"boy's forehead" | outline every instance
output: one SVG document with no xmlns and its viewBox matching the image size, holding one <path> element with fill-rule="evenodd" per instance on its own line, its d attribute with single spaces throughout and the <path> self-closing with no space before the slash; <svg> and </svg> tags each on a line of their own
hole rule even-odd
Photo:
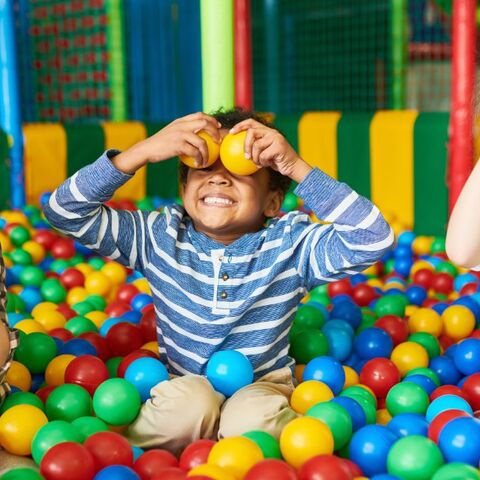
<svg viewBox="0 0 480 480">
<path fill-rule="evenodd" d="M 222 127 L 219 131 L 221 139 L 222 141 L 229 132 L 229 129 L 223 128 Z"/>
</svg>

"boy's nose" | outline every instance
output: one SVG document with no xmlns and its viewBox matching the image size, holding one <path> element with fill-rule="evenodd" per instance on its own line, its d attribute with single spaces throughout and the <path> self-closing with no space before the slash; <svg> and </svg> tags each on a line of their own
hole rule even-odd
<svg viewBox="0 0 480 480">
<path fill-rule="evenodd" d="M 217 161 L 214 165 L 212 169 L 211 174 L 209 178 L 209 183 L 214 184 L 219 184 L 221 185 L 230 184 L 231 182 L 230 174 L 229 173 L 221 162 Z"/>
</svg>

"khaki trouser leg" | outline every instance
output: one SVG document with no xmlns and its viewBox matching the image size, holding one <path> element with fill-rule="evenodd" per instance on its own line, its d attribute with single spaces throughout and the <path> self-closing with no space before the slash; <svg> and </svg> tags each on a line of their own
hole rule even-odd
<svg viewBox="0 0 480 480">
<path fill-rule="evenodd" d="M 134 445 L 144 448 L 165 448 L 176 454 L 180 453 L 187 445 L 201 438 L 215 438 L 220 414 L 220 408 L 224 400 L 223 396 L 214 390 L 206 378 L 196 375 L 186 375 L 159 384 L 151 390 L 152 397 L 143 405 L 139 415 L 134 423 L 130 425 L 125 434 L 128 440 Z"/>
<path fill-rule="evenodd" d="M 288 367 L 267 374 L 254 383 L 241 389 L 225 402 L 222 408 L 219 427 L 218 438 L 237 436 L 252 430 L 262 430 L 278 438 L 284 426 L 298 416 L 289 406 L 289 400 L 294 388 L 291 371 Z"/>
</svg>

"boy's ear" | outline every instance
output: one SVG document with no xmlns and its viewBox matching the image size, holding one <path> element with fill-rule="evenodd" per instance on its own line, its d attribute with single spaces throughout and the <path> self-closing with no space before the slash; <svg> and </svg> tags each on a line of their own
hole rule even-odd
<svg viewBox="0 0 480 480">
<path fill-rule="evenodd" d="M 272 218 L 277 216 L 283 202 L 284 196 L 283 192 L 279 190 L 273 190 L 269 192 L 263 213 L 265 217 Z"/>
</svg>

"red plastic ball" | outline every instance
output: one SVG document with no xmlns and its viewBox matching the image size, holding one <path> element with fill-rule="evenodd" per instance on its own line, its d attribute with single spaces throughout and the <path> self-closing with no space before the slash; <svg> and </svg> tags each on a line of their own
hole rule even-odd
<svg viewBox="0 0 480 480">
<path fill-rule="evenodd" d="M 52 256 L 56 259 L 68 259 L 72 258 L 75 254 L 75 250 L 74 241 L 70 239 L 64 237 L 56 239 L 51 247 L 51 252 Z"/>
<path fill-rule="evenodd" d="M 56 386 L 51 385 L 47 385 L 38 389 L 35 393 L 42 401 L 45 404 L 50 394 L 56 387 Z"/>
<path fill-rule="evenodd" d="M 183 480 L 187 479 L 187 475 L 184 471 L 179 468 L 174 467 L 171 467 L 160 470 L 162 471 L 157 472 L 154 476 L 149 479 L 151 480 Z M 196 477 L 188 477 L 189 480 Z M 212 480 L 208 477 L 204 477 L 210 480 Z"/>
<path fill-rule="evenodd" d="M 318 455 L 305 462 L 300 469 L 298 475 L 298 480 L 329 480 L 333 479 L 338 480 L 352 480 L 352 476 L 347 466 L 343 463 L 341 459 L 333 455 Z"/>
<path fill-rule="evenodd" d="M 469 338 L 473 338 L 480 339 L 480 330 L 478 329 L 474 330 L 468 337 Z"/>
<path fill-rule="evenodd" d="M 478 288 L 478 283 L 472 282 L 464 285 L 459 292 L 461 296 L 473 295 L 473 294 L 477 292 Z"/>
<path fill-rule="evenodd" d="M 119 300 L 109 303 L 105 309 L 105 313 L 111 317 L 121 317 L 123 314 L 132 310 L 132 307 L 128 304 Z"/>
<path fill-rule="evenodd" d="M 455 341 L 446 335 L 442 334 L 438 339 L 440 345 L 444 352 L 446 350 L 455 343 Z"/>
<path fill-rule="evenodd" d="M 480 410 L 480 373 L 476 373 L 471 375 L 466 379 L 461 388 L 462 392 L 466 395 L 469 402 L 471 406 L 474 411 Z"/>
<path fill-rule="evenodd" d="M 360 374 L 360 382 L 372 389 L 376 396 L 380 398 L 385 398 L 391 387 L 400 382 L 400 374 L 397 368 L 393 362 L 386 358 L 375 358 L 368 361 L 363 367 Z"/>
<path fill-rule="evenodd" d="M 38 230 L 33 236 L 33 240 L 37 243 L 43 246 L 46 250 L 50 250 L 55 241 L 59 238 L 58 237 L 52 230 L 45 230 L 41 229 L 43 230 Z"/>
<path fill-rule="evenodd" d="M 94 460 L 91 453 L 83 445 L 73 442 L 64 442 L 56 445 L 49 449 L 42 459 L 40 466 L 40 474 L 47 480 L 80 480 L 91 479 L 95 474 L 95 467 Z"/>
<path fill-rule="evenodd" d="M 152 309 L 143 314 L 139 324 L 141 330 L 144 338 L 146 342 L 155 341 L 157 340 L 157 336 L 156 327 L 157 318 L 154 310 Z"/>
<path fill-rule="evenodd" d="M 67 303 L 62 303 L 58 305 L 56 310 L 63 314 L 67 321 L 71 319 L 78 315 Z"/>
<path fill-rule="evenodd" d="M 353 289 L 352 297 L 356 304 L 361 307 L 365 307 L 369 305 L 374 299 L 378 297 L 378 296 L 373 287 L 369 285 L 365 284 L 357 284 Z"/>
<path fill-rule="evenodd" d="M 117 373 L 118 377 L 124 378 L 125 373 L 129 365 L 135 360 L 145 357 L 158 358 L 156 354 L 149 350 L 141 349 L 130 353 L 123 358 L 119 365 L 117 369 Z"/>
<path fill-rule="evenodd" d="M 267 459 L 258 463 L 252 467 L 244 478 L 244 480 L 297 480 L 297 476 L 294 469 L 285 462 L 275 459 Z"/>
<path fill-rule="evenodd" d="M 95 332 L 84 332 L 78 337 L 86 340 L 95 347 L 98 357 L 105 362 L 112 356 L 106 339 L 99 334 Z"/>
<path fill-rule="evenodd" d="M 114 325 L 110 328 L 106 336 L 108 345 L 113 356 L 125 356 L 134 351 L 139 349 L 145 342 L 145 341 L 140 328 L 136 325 L 127 322 L 123 322 Z"/>
<path fill-rule="evenodd" d="M 90 451 L 94 459 L 96 470 L 99 470 L 110 465 L 124 465 L 129 467 L 133 467 L 133 451 L 128 441 L 121 435 L 117 433 L 108 431 L 102 431 L 94 434 L 87 438 L 83 445 Z"/>
<path fill-rule="evenodd" d="M 453 284 L 454 280 L 452 276 L 445 272 L 441 272 L 436 274 L 433 280 L 432 284 L 432 288 L 438 293 L 445 294 L 449 294 L 453 289 Z"/>
<path fill-rule="evenodd" d="M 460 410 L 446 410 L 435 417 L 430 424 L 428 430 L 428 437 L 437 444 L 442 428 L 443 429 L 447 423 L 456 418 L 461 417 L 471 417 L 467 412 Z"/>
<path fill-rule="evenodd" d="M 434 271 L 427 269 L 420 269 L 414 273 L 412 279 L 412 284 L 421 286 L 427 289 L 431 288 L 435 275 Z"/>
<path fill-rule="evenodd" d="M 75 268 L 68 268 L 63 272 L 61 273 L 60 277 L 60 281 L 63 286 L 68 289 L 75 287 L 83 287 L 85 282 L 85 275 L 79 270 Z"/>
<path fill-rule="evenodd" d="M 212 440 L 205 439 L 201 439 L 192 443 L 185 448 L 182 453 L 179 460 L 179 465 L 183 470 L 188 471 L 192 469 L 197 466 L 207 463 L 208 457 L 209 454 L 216 442 Z"/>
<path fill-rule="evenodd" d="M 393 315 L 386 315 L 381 317 L 375 321 L 374 326 L 382 329 L 388 333 L 392 339 L 394 346 L 395 346 L 406 341 L 409 334 L 408 324 L 406 320 L 400 317 Z"/>
<path fill-rule="evenodd" d="M 128 199 L 121 199 L 117 201 L 117 208 L 121 210 L 128 210 L 132 211 L 136 210 L 136 207 L 134 202 Z"/>
<path fill-rule="evenodd" d="M 48 332 L 50 336 L 55 337 L 65 342 L 75 337 L 73 335 L 69 330 L 60 327 L 51 330 Z"/>
<path fill-rule="evenodd" d="M 439 303 L 439 301 L 435 298 L 426 298 L 422 304 L 422 307 L 426 308 L 430 308 Z"/>
<path fill-rule="evenodd" d="M 454 385 L 442 385 L 433 391 L 430 396 L 430 402 L 439 397 L 445 395 L 454 395 L 459 396 L 469 402 L 469 398 L 462 389 Z"/>
<path fill-rule="evenodd" d="M 353 478 L 354 477 L 358 477 L 363 476 L 363 473 L 359 466 L 357 465 L 352 461 L 348 459 L 342 459 L 342 461 L 344 465 L 349 471 Z M 382 402 L 379 402 L 379 406 L 380 404 Z M 380 408 L 384 408 L 384 405 L 383 407 Z"/>
<path fill-rule="evenodd" d="M 141 478 L 143 480 L 150 480 L 159 471 L 166 468 L 174 467 L 178 467 L 178 461 L 174 455 L 166 450 L 160 449 L 154 449 L 146 452 L 139 456 L 135 462 L 133 467 L 136 472 Z"/>
<path fill-rule="evenodd" d="M 124 284 L 119 287 L 117 291 L 116 298 L 117 301 L 123 302 L 129 305 L 131 301 L 136 295 L 140 293 L 140 292 L 136 286 L 132 284 Z"/>
<path fill-rule="evenodd" d="M 340 280 L 327 284 L 327 292 L 330 298 L 334 297 L 341 294 L 352 295 L 352 286 L 349 279 L 345 277 L 345 279 Z"/>
<path fill-rule="evenodd" d="M 109 372 L 104 362 L 97 357 L 90 355 L 81 355 L 70 362 L 65 371 L 65 383 L 67 383 L 79 385 L 86 389 L 91 395 L 93 395 L 98 386 L 109 378 Z"/>
</svg>

